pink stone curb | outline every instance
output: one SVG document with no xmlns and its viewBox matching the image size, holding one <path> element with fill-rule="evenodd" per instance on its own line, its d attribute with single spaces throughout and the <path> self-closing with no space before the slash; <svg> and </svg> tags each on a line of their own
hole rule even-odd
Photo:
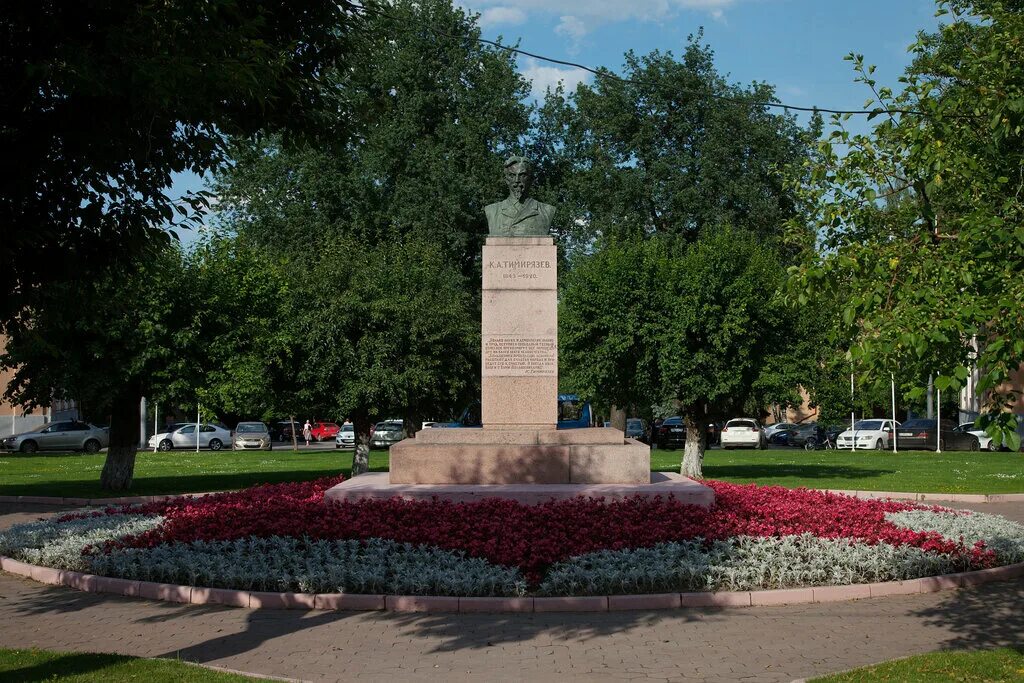
<svg viewBox="0 0 1024 683">
<path fill-rule="evenodd" d="M 1024 562 L 988 569 L 895 582 L 755 591 L 675 593 L 599 596 L 505 598 L 501 597 L 397 596 L 355 594 L 319 594 L 256 592 L 165 584 L 97 576 L 28 564 L 0 555 L 0 570 L 53 585 L 61 585 L 86 592 L 96 592 L 187 604 L 216 604 L 256 609 L 288 609 L 321 610 L 479 613 L 484 612 L 600 612 L 630 610 L 651 610 L 696 607 L 739 607 L 823 603 L 889 596 L 928 593 L 1024 577 Z"/>
</svg>

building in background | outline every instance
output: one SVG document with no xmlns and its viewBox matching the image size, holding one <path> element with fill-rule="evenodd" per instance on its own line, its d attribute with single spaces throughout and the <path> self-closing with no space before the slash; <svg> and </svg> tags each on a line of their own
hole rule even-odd
<svg viewBox="0 0 1024 683">
<path fill-rule="evenodd" d="M 0 372 L 0 437 L 26 432 L 44 424 L 55 421 L 81 420 L 80 410 L 77 401 L 72 400 L 66 401 L 62 400 L 54 401 L 51 406 L 37 408 L 33 410 L 27 410 L 21 406 L 13 404 L 3 398 L 7 388 L 15 373 L 11 370 Z M 0 348 L 6 348 L 6 337 L 0 335 Z"/>
</svg>

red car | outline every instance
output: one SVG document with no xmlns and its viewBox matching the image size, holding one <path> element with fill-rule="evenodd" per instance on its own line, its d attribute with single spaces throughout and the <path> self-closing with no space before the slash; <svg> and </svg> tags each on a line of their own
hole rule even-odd
<svg viewBox="0 0 1024 683">
<path fill-rule="evenodd" d="M 324 440 L 334 439 L 341 429 L 336 423 L 330 422 L 316 422 L 312 424 L 311 433 L 314 440 L 319 442 Z"/>
</svg>

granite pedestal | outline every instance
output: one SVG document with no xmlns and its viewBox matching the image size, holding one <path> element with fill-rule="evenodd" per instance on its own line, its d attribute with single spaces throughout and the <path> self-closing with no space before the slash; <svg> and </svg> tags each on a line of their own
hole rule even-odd
<svg viewBox="0 0 1024 683">
<path fill-rule="evenodd" d="M 365 474 L 330 489 L 326 499 L 342 501 L 398 496 L 406 498 L 442 497 L 460 501 L 497 496 L 530 502 L 579 496 L 625 497 L 631 495 L 672 495 L 696 504 L 709 505 L 715 500 L 712 490 L 678 475 L 651 475 L 649 446 L 625 437 L 622 431 L 606 428 L 558 429 L 557 296 L 557 251 L 550 237 L 489 237 L 483 249 L 482 318 L 482 428 L 429 428 L 391 447 L 389 474 Z"/>
</svg>

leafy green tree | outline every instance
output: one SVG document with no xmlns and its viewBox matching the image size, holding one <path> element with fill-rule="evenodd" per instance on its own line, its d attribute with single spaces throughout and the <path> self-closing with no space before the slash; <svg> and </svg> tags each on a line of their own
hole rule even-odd
<svg viewBox="0 0 1024 683">
<path fill-rule="evenodd" d="M 216 181 L 224 227 L 254 244 L 288 257 L 296 295 L 297 337 L 301 356 L 299 390 L 310 406 L 354 419 L 360 445 L 354 457 L 353 473 L 365 470 L 370 418 L 426 414 L 446 412 L 476 389 L 479 346 L 479 247 L 487 228 L 482 207 L 500 197 L 502 159 L 528 130 L 528 110 L 522 100 L 529 90 L 508 53 L 481 46 L 474 19 L 445 0 L 401 1 L 365 14 L 366 28 L 346 69 L 324 75 L 346 93 L 353 136 L 342 144 L 289 148 L 270 135 L 253 144 L 242 139 L 234 154 L 236 161 Z"/>
<path fill-rule="evenodd" d="M 561 225 L 563 238 L 585 247 L 596 234 L 629 238 L 656 233 L 693 241 L 702 230 L 726 224 L 750 231 L 763 241 L 781 235 L 784 222 L 795 215 L 795 194 L 784 182 L 783 168 L 801 163 L 815 134 L 800 129 L 792 117 L 774 114 L 757 102 L 775 101 L 774 87 L 764 83 L 731 84 L 715 69 L 713 52 L 700 33 L 691 37 L 679 59 L 670 52 L 655 51 L 642 57 L 628 51 L 621 78 L 600 74 L 593 85 L 582 84 L 567 97 L 555 90 L 540 110 L 532 154 L 542 161 L 542 183 L 548 201 L 561 200 L 566 218 Z"/>
<path fill-rule="evenodd" d="M 181 256 L 177 249 L 150 249 L 146 259 L 133 268 L 116 276 L 97 277 L 72 284 L 51 284 L 37 299 L 39 305 L 8 324 L 6 350 L 0 358 L 0 366 L 14 371 L 5 398 L 29 406 L 47 405 L 54 399 L 76 398 L 92 415 L 110 414 L 110 443 L 101 476 L 101 485 L 108 490 L 127 490 L 131 485 L 139 432 L 139 404 L 141 395 L 172 395 L 194 373 L 181 360 L 179 350 L 197 337 L 193 327 L 196 311 L 186 296 L 187 284 L 181 264 Z"/>
<path fill-rule="evenodd" d="M 23 313 L 48 283 L 76 279 L 109 265 L 129 264 L 153 238 L 167 240 L 166 225 L 193 225 L 208 198 L 200 192 L 176 204 L 168 194 L 173 173 L 189 170 L 202 173 L 225 161 L 228 136 L 246 136 L 265 128 L 302 132 L 331 130 L 333 138 L 345 134 L 345 116 L 323 117 L 325 111 L 338 112 L 339 92 L 321 78 L 323 71 L 344 61 L 349 49 L 348 36 L 359 22 L 348 1 L 302 0 L 286 4 L 188 0 L 169 3 L 122 3 L 87 0 L 70 3 L 50 1 L 6 4 L 0 20 L 0 134 L 6 157 L 17 162 L 18 172 L 7 174 L 0 190 L 0 221 L 5 229 L 4 249 L 0 255 L 0 325 Z"/>
<path fill-rule="evenodd" d="M 800 358 L 805 342 L 786 321 L 787 312 L 780 291 L 785 274 L 776 251 L 758 243 L 750 232 L 723 227 L 703 232 L 695 241 L 670 254 L 665 237 L 608 243 L 591 255 L 579 257 L 565 278 L 560 317 L 560 345 L 569 376 L 583 394 L 601 396 L 618 405 L 673 403 L 683 414 L 688 434 L 681 472 L 699 478 L 705 445 L 704 421 L 760 413 L 767 404 L 796 402 L 796 387 L 807 383 L 814 361 Z"/>
<path fill-rule="evenodd" d="M 665 278 L 669 269 L 669 258 L 664 239 L 607 241 L 602 248 L 587 256 L 574 259 L 570 270 L 563 275 L 559 303 L 559 355 L 561 383 L 589 399 L 617 406 L 649 406 L 661 397 L 661 378 L 659 365 L 660 343 L 665 324 L 661 317 L 664 312 Z"/>
<path fill-rule="evenodd" d="M 765 375 L 774 371 L 773 355 L 792 360 L 790 326 L 782 324 L 784 307 L 779 293 L 784 277 L 777 252 L 758 243 L 749 232 L 725 228 L 705 233 L 673 262 L 666 281 L 668 292 L 664 315 L 666 324 L 659 361 L 665 393 L 679 404 L 687 431 L 687 442 L 683 457 L 682 474 L 700 478 L 705 443 L 703 422 L 710 418 L 724 419 L 740 414 L 759 414 L 768 403 L 790 401 L 794 387 L 782 385 Z M 771 394 L 770 389 L 783 392 L 782 396 Z"/>
<path fill-rule="evenodd" d="M 265 249 L 235 238 L 218 235 L 197 244 L 185 257 L 183 265 L 189 285 L 189 296 L 193 303 L 192 337 L 178 348 L 179 361 L 193 368 L 192 378 L 177 393 L 193 392 L 201 405 L 222 416 L 267 420 L 284 416 L 294 417 L 303 405 L 298 381 L 301 359 L 295 313 L 298 302 L 287 261 Z"/>
<path fill-rule="evenodd" d="M 1020 228 L 1024 214 L 1024 70 L 1024 6 L 997 0 L 942 0 L 937 5 L 950 20 L 934 35 L 921 34 L 912 48 L 916 56 L 897 93 L 877 83 L 861 55 L 850 55 L 861 82 L 871 89 L 880 119 L 869 133 L 856 134 L 843 127 L 843 119 L 834 119 L 835 130 L 821 148 L 806 191 L 822 241 L 793 273 L 794 292 L 802 302 L 816 296 L 838 296 L 845 301 L 840 333 L 855 340 L 850 355 L 866 373 L 887 374 L 894 369 L 915 386 L 908 398 L 920 399 L 930 373 L 936 373 L 935 386 L 944 393 L 959 390 L 973 365 L 979 372 L 978 389 L 987 393 L 993 438 L 1019 447 L 1011 415 L 1002 412 L 1021 397 L 1002 387 L 1024 360 L 1024 229 Z"/>
</svg>

